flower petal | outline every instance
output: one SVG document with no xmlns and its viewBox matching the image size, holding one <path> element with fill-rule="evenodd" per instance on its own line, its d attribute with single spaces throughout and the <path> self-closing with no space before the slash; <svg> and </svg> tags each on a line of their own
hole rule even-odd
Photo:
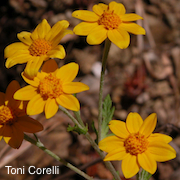
<svg viewBox="0 0 180 180">
<path fill-rule="evenodd" d="M 76 35 L 80 35 L 84 36 L 88 35 L 91 31 L 93 29 L 98 26 L 99 26 L 97 22 L 82 22 L 80 23 L 74 27 L 73 31 Z"/>
<path fill-rule="evenodd" d="M 108 32 L 104 27 L 103 25 L 100 25 L 92 29 L 88 36 L 87 37 L 87 43 L 91 45 L 95 45 L 100 44 L 107 38 L 107 32 Z"/>
<path fill-rule="evenodd" d="M 98 143 L 100 149 L 108 153 L 109 153 L 114 150 L 118 148 L 116 147 L 124 149 L 124 143 L 121 138 L 120 138 L 116 136 L 110 136 L 108 137 L 107 137 L 100 141 L 99 144 Z"/>
<path fill-rule="evenodd" d="M 133 156 L 129 154 L 126 156 L 127 157 L 123 159 L 122 162 L 121 166 L 123 174 L 124 174 L 125 178 L 127 178 L 127 179 L 132 177 L 137 174 L 140 168 L 140 167 L 137 161 L 137 157 L 135 156 Z"/>
<path fill-rule="evenodd" d="M 43 56 L 39 57 L 41 56 L 37 56 L 33 57 L 33 60 L 27 62 L 26 68 L 25 68 L 24 72 L 27 76 L 28 77 L 31 79 L 33 79 L 37 74 L 37 73 L 39 70 L 42 64 L 45 59 L 45 57 Z"/>
<path fill-rule="evenodd" d="M 108 5 L 102 3 L 98 3 L 100 4 L 97 4 L 93 6 L 93 10 L 97 15 L 101 16 L 104 12 L 105 11 L 107 11 L 108 7 Z"/>
<path fill-rule="evenodd" d="M 13 43 L 7 46 L 4 51 L 4 57 L 6 58 L 10 57 L 16 53 L 17 51 L 22 50 L 28 50 L 29 46 L 25 45 L 26 44 L 19 42 L 15 42 L 17 43 Z"/>
<path fill-rule="evenodd" d="M 47 34 L 45 37 L 45 39 L 51 42 L 56 36 L 61 34 L 64 30 L 65 29 L 69 26 L 69 22 L 65 20 L 61 20 L 63 21 L 59 21 L 55 24 L 54 25 L 51 29 Z"/>
<path fill-rule="evenodd" d="M 151 142 L 159 142 L 157 141 L 168 143 L 172 141 L 172 138 L 170 136 L 163 134 L 158 133 L 154 133 L 152 134 L 148 137 L 148 141 Z"/>
<path fill-rule="evenodd" d="M 18 51 L 10 57 L 7 59 L 5 64 L 6 68 L 10 68 L 15 65 L 18 64 L 22 64 L 27 62 L 28 61 L 30 60 L 28 59 L 32 59 L 32 56 L 30 55 L 28 50 L 20 50 Z"/>
<path fill-rule="evenodd" d="M 46 103 L 45 108 L 45 113 L 46 119 L 48 119 L 52 117 L 57 113 L 58 109 L 58 105 L 55 99 L 51 99 L 49 98 Z"/>
<path fill-rule="evenodd" d="M 133 34 L 137 34 L 135 35 L 141 34 L 145 35 L 146 31 L 145 33 L 145 29 L 138 25 L 139 24 L 133 23 L 121 23 L 119 27 Z"/>
<path fill-rule="evenodd" d="M 147 137 L 151 135 L 151 134 L 154 130 L 156 126 L 157 121 L 157 117 L 156 113 L 153 113 L 147 117 L 144 121 L 142 126 L 141 127 L 139 131 L 141 135 L 142 134 L 146 136 L 144 137 Z"/>
<path fill-rule="evenodd" d="M 98 21 L 99 17 L 98 15 L 91 11 L 85 10 L 77 10 L 72 13 L 72 17 L 76 17 L 75 18 L 89 22 L 94 22 Z"/>
<path fill-rule="evenodd" d="M 26 86 L 22 88 L 15 92 L 14 97 L 14 99 L 26 101 L 30 100 L 35 96 L 37 95 L 37 88 L 30 85 Z"/>
<path fill-rule="evenodd" d="M 5 101 L 5 94 L 6 93 L 0 92 L 0 106 L 3 105 L 4 105 Z"/>
<path fill-rule="evenodd" d="M 123 147 L 118 148 L 120 147 L 115 147 L 117 148 L 112 151 L 108 153 L 104 159 L 104 161 L 114 161 L 121 160 L 127 157 L 128 155 L 126 152 L 125 148 Z"/>
<path fill-rule="evenodd" d="M 35 87 L 37 87 L 39 84 L 39 80 L 40 82 L 39 78 L 35 77 L 32 79 L 31 79 L 27 76 L 28 75 L 24 73 L 26 72 L 22 72 L 21 75 L 25 82 Z"/>
<path fill-rule="evenodd" d="M 128 114 L 126 121 L 126 126 L 127 128 L 130 133 L 136 133 L 138 132 L 140 128 L 143 123 L 143 119 L 141 117 L 138 113 L 132 113 L 132 112 Z"/>
<path fill-rule="evenodd" d="M 50 58 L 55 58 L 64 59 L 64 58 L 66 54 L 64 47 L 62 45 L 58 45 L 55 49 L 49 51 L 47 54 Z"/>
<path fill-rule="evenodd" d="M 6 90 L 5 96 L 5 100 L 6 104 L 7 105 L 14 108 L 18 108 L 18 107 L 20 103 L 20 101 L 15 100 L 13 97 L 14 93 L 19 89 L 20 89 L 20 85 L 19 84 L 16 80 L 13 80 L 8 86 Z"/>
<path fill-rule="evenodd" d="M 31 133 L 35 133 L 43 130 L 43 127 L 41 123 L 34 119 L 30 117 L 26 116 L 21 116 L 23 117 L 18 117 L 18 120 L 14 125 L 20 129 L 24 132 Z"/>
<path fill-rule="evenodd" d="M 76 63 L 69 63 L 63 66 L 57 70 L 56 76 L 64 82 L 62 83 L 69 82 L 70 82 L 74 80 L 77 75 L 79 69 L 79 65 Z"/>
<path fill-rule="evenodd" d="M 39 24 L 38 25 L 34 31 L 32 32 L 31 36 L 33 40 L 40 39 L 44 39 L 47 34 L 51 29 L 51 28 L 46 19 L 43 19 L 41 23 Z"/>
<path fill-rule="evenodd" d="M 57 70 L 58 68 L 58 66 L 55 60 L 53 59 L 46 61 L 42 67 L 41 72 L 50 73 L 51 73 Z"/>
<path fill-rule="evenodd" d="M 138 162 L 142 168 L 151 174 L 154 174 L 157 168 L 157 164 L 151 153 L 148 151 L 143 152 L 145 153 L 139 154 L 138 155 Z"/>
<path fill-rule="evenodd" d="M 114 12 L 115 14 L 120 15 L 127 13 L 126 12 L 126 10 L 123 4 L 115 2 L 116 1 L 113 1 L 109 3 L 109 10 Z"/>
<path fill-rule="evenodd" d="M 117 136 L 121 138 L 127 138 L 129 135 L 129 133 L 126 127 L 126 126 L 125 122 L 117 120 L 111 120 L 109 124 L 109 127 L 112 132 Z"/>
<path fill-rule="evenodd" d="M 120 19 L 123 21 L 135 21 L 140 19 L 144 19 L 142 17 L 134 13 L 130 13 L 128 14 L 124 14 L 120 16 Z"/>
<path fill-rule="evenodd" d="M 71 94 L 78 93 L 84 91 L 89 90 L 89 86 L 86 85 L 86 84 L 79 82 L 72 82 L 64 84 L 63 85 L 62 89 L 63 87 L 63 92 L 68 93 L 66 94 Z"/>
<path fill-rule="evenodd" d="M 176 156 L 176 151 L 168 144 L 164 142 L 158 141 L 153 141 L 155 142 L 150 142 L 148 149 L 148 151 L 152 154 L 154 159 L 159 162 L 162 162 L 170 160 L 175 158 Z"/>
<path fill-rule="evenodd" d="M 36 115 L 42 113 L 44 110 L 45 105 L 46 101 L 46 100 L 43 99 L 40 94 L 38 94 L 32 98 L 29 102 L 27 106 L 27 114 L 30 115 Z"/>
<path fill-rule="evenodd" d="M 64 94 L 60 95 L 60 97 L 56 98 L 57 103 L 65 108 L 66 108 L 73 111 L 79 111 L 80 107 L 80 105 L 78 99 L 72 95 L 69 95 Z"/>
<path fill-rule="evenodd" d="M 130 42 L 130 37 L 127 31 L 124 30 L 120 28 L 118 30 L 114 29 L 115 30 L 109 30 L 108 33 L 108 37 L 111 42 L 112 42 L 121 49 L 124 49 L 128 47 Z"/>
<path fill-rule="evenodd" d="M 32 33 L 28 32 L 23 31 L 23 32 L 17 34 L 18 39 L 25 44 L 30 46 L 32 43 L 33 42 L 31 38 L 31 34 Z"/>
</svg>

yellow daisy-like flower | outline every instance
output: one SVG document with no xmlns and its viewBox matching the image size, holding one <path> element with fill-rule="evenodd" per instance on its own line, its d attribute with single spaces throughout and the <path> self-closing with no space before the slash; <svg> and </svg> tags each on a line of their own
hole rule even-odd
<svg viewBox="0 0 180 180">
<path fill-rule="evenodd" d="M 58 110 L 58 106 L 60 105 L 70 110 L 77 111 L 81 108 L 78 99 L 71 94 L 82 92 L 89 89 L 88 86 L 80 82 L 72 82 L 75 78 L 78 72 L 79 68 L 78 64 L 74 63 L 70 63 L 59 68 L 56 62 L 53 59 L 46 62 L 42 67 L 41 72 L 38 72 L 36 77 L 32 80 L 28 78 L 22 73 L 24 79 L 29 85 L 19 90 L 15 93 L 14 98 L 20 100 L 28 100 L 29 102 L 27 106 L 27 115 L 34 115 L 39 114 L 45 111 L 45 115 L 47 119 L 55 115 Z"/>
<path fill-rule="evenodd" d="M 69 21 L 63 20 L 58 22 L 51 28 L 46 19 L 44 19 L 36 28 L 32 33 L 28 32 L 24 32 L 24 31 L 16 35 L 21 42 L 18 42 L 11 44 L 5 48 L 4 54 L 5 58 L 7 58 L 6 64 L 5 64 L 7 68 L 9 68 L 17 64 L 27 63 L 25 70 L 25 72 L 28 76 L 33 78 L 36 75 L 42 64 L 42 63 L 50 58 L 56 58 L 63 59 L 65 56 L 65 51 L 63 46 L 61 45 L 57 45 L 59 44 L 61 39 L 67 34 L 72 34 L 72 31 L 68 30 L 66 30 L 69 25 Z"/>
<path fill-rule="evenodd" d="M 125 177 L 126 178 L 130 178 L 135 175 L 139 171 L 141 166 L 145 170 L 151 174 L 154 174 L 157 168 L 157 162 L 162 162 L 170 160 L 176 158 L 176 152 L 168 143 L 173 139 L 169 136 L 157 133 L 152 133 L 155 128 L 157 121 L 157 116 L 154 112 L 150 115 L 143 121 L 141 117 L 138 113 L 129 113 L 127 118 L 126 123 L 121 121 L 115 120 L 110 121 L 109 126 L 111 130 L 116 136 L 110 136 L 106 138 L 99 142 L 99 148 L 104 151 L 108 153 L 105 158 L 104 161 L 122 160 L 122 171 Z"/>
<path fill-rule="evenodd" d="M 130 22 L 131 21 L 135 21 L 139 19 L 142 19 L 142 17 L 138 15 L 133 13 L 128 14 L 124 14 L 126 13 L 125 7 L 120 3 L 116 3 L 114 0 L 107 5 L 102 3 L 93 6 L 93 12 L 85 10 L 78 10 L 73 12 L 72 15 L 74 17 L 80 19 L 84 21 L 77 25 L 73 30 L 75 34 L 80 35 L 86 36 L 87 34 L 87 41 L 90 45 L 94 45 L 102 43 L 106 38 L 109 38 L 109 40 L 122 49 L 127 48 L 130 42 L 130 37 L 128 32 L 135 34 L 145 34 L 145 29 L 140 26 L 134 23 Z"/>
<path fill-rule="evenodd" d="M 24 102 L 13 99 L 14 94 L 20 87 L 19 83 L 16 81 L 12 81 L 7 88 L 6 92 L 5 94 L 1 92 L 0 93 L 0 140 L 3 138 L 7 144 L 8 144 L 13 148 L 18 149 L 21 145 L 24 138 L 24 132 L 33 133 L 39 132 L 39 131 L 43 130 L 43 126 L 37 121 L 27 116 L 26 111 L 27 102 Z"/>
</svg>

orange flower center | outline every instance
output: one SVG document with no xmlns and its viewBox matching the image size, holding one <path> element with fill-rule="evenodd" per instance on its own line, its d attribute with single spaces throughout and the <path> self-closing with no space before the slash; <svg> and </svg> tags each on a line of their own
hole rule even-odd
<svg viewBox="0 0 180 180">
<path fill-rule="evenodd" d="M 113 12 L 115 11 L 105 11 L 100 17 L 98 21 L 99 26 L 100 25 L 104 25 L 104 27 L 108 30 L 117 29 L 119 25 L 121 22 L 121 20 L 118 15 Z"/>
<path fill-rule="evenodd" d="M 38 88 L 39 92 L 44 99 L 46 99 L 51 98 L 51 99 L 59 97 L 63 92 L 62 89 L 62 84 L 60 79 L 56 78 L 53 74 L 50 74 L 47 76 L 42 80 L 41 80 Z"/>
<path fill-rule="evenodd" d="M 30 44 L 29 51 L 32 56 L 39 56 L 47 54 L 51 48 L 52 47 L 50 42 L 45 40 L 46 39 L 36 39 L 36 41 L 35 39 L 31 45 Z"/>
<path fill-rule="evenodd" d="M 147 138 L 144 137 L 144 135 L 137 133 L 133 134 L 132 134 L 125 140 L 124 145 L 127 153 L 131 153 L 129 154 L 134 155 L 140 154 L 147 150 L 148 145 L 149 143 L 147 139 Z"/>
<path fill-rule="evenodd" d="M 2 105 L 1 107 L 0 105 L 0 125 L 12 125 L 16 120 L 16 116 L 14 111 L 10 107 Z"/>
</svg>

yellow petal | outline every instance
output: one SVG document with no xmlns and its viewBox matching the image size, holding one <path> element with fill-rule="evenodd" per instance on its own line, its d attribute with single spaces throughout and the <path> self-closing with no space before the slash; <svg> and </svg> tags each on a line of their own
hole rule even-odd
<svg viewBox="0 0 180 180">
<path fill-rule="evenodd" d="M 35 133 L 43 130 L 43 127 L 41 123 L 36 120 L 33 119 L 33 118 L 26 116 L 21 116 L 23 117 L 19 117 L 17 122 L 13 125 L 16 125 L 14 126 L 20 129 L 24 132 L 31 133 Z"/>
<path fill-rule="evenodd" d="M 37 73 L 39 70 L 42 64 L 45 59 L 45 57 L 43 56 L 39 57 L 41 56 L 36 56 L 32 58 L 34 59 L 32 60 L 27 62 L 26 68 L 25 68 L 24 72 L 27 76 L 28 78 L 33 79 L 37 74 Z"/>
<path fill-rule="evenodd" d="M 93 29 L 89 34 L 87 37 L 87 43 L 91 45 L 95 45 L 100 44 L 107 38 L 107 33 L 108 31 L 102 26 L 104 25 L 100 25 L 94 28 Z"/>
<path fill-rule="evenodd" d="M 91 11 L 85 10 L 76 10 L 78 11 L 74 11 L 72 14 L 72 17 L 76 17 L 75 18 L 83 20 L 89 22 L 94 22 L 98 21 L 99 17 L 98 15 Z"/>
<path fill-rule="evenodd" d="M 30 85 L 29 85 L 27 86 L 26 86 L 18 90 L 14 95 L 14 99 L 27 101 L 32 99 L 33 97 L 37 95 L 37 88 Z"/>
<path fill-rule="evenodd" d="M 35 87 L 37 87 L 39 84 L 39 79 L 36 77 L 35 77 L 32 79 L 29 78 L 25 73 L 26 72 L 22 72 L 21 75 L 24 80 L 25 81 L 27 81 L 25 82 Z"/>
<path fill-rule="evenodd" d="M 133 23 L 121 23 L 119 27 L 133 34 L 137 34 L 135 35 L 141 34 L 145 35 L 146 31 L 145 33 L 145 29 L 138 25 L 139 24 Z"/>
<path fill-rule="evenodd" d="M 57 70 L 58 68 L 58 66 L 55 60 L 53 59 L 46 61 L 42 67 L 41 72 L 50 73 L 51 73 Z"/>
<path fill-rule="evenodd" d="M 5 99 L 5 93 L 0 92 L 0 106 L 3 105 L 4 105 Z"/>
<path fill-rule="evenodd" d="M 21 145 L 24 137 L 24 133 L 19 129 L 15 128 L 12 124 L 12 126 L 6 126 L 5 130 L 4 131 L 3 137 L 6 143 L 10 145 L 13 148 L 18 149 Z"/>
<path fill-rule="evenodd" d="M 123 21 L 135 21 L 140 19 L 144 19 L 142 17 L 134 13 L 128 13 L 130 14 L 125 14 L 120 16 L 120 19 Z"/>
<path fill-rule="evenodd" d="M 148 151 L 143 152 L 145 153 L 139 154 L 138 155 L 138 162 L 142 168 L 151 174 L 154 174 L 157 168 L 157 164 L 151 153 Z"/>
<path fill-rule="evenodd" d="M 62 30 L 66 29 L 69 25 L 69 22 L 65 20 L 61 20 L 63 21 L 59 21 L 55 24 L 54 25 L 51 29 L 47 34 L 45 38 L 46 40 L 51 41 L 59 34 L 60 34 Z"/>
<path fill-rule="evenodd" d="M 64 59 L 64 58 L 66 54 L 64 47 L 62 45 L 58 45 L 55 49 L 49 51 L 47 54 L 50 58 L 55 58 Z"/>
<path fill-rule="evenodd" d="M 101 16 L 104 12 L 105 11 L 107 11 L 108 7 L 108 5 L 101 3 L 98 4 L 93 6 L 93 10 L 97 15 Z"/>
<path fill-rule="evenodd" d="M 13 43 L 7 46 L 4 51 L 4 57 L 6 58 L 10 57 L 16 53 L 17 51 L 22 50 L 28 50 L 29 46 L 25 45 L 26 44 L 19 42 L 15 42 L 17 43 Z"/>
<path fill-rule="evenodd" d="M 104 159 L 104 161 L 115 161 L 119 160 L 119 161 L 127 157 L 128 153 L 127 155 L 125 148 L 122 147 L 118 148 L 120 147 L 115 147 L 117 148 L 112 151 L 108 153 Z"/>
<path fill-rule="evenodd" d="M 154 159 L 159 162 L 162 162 L 170 160 L 175 158 L 176 156 L 176 151 L 168 144 L 164 142 L 158 141 L 153 141 L 155 142 L 150 142 L 148 149 L 148 151 L 152 154 Z"/>
<path fill-rule="evenodd" d="M 36 29 L 32 32 L 31 37 L 33 40 L 40 39 L 44 39 L 47 34 L 50 30 L 51 28 L 46 19 L 43 19 L 41 23 L 36 27 Z"/>
<path fill-rule="evenodd" d="M 38 94 L 30 100 L 27 106 L 27 114 L 30 115 L 36 115 L 42 113 L 44 110 L 45 105 L 46 101 L 46 100 L 43 99 L 40 94 Z"/>
<path fill-rule="evenodd" d="M 147 117 L 144 121 L 142 126 L 141 127 L 139 131 L 141 135 L 142 134 L 146 136 L 144 137 L 147 137 L 151 135 L 151 134 L 154 130 L 156 126 L 157 121 L 157 117 L 156 113 L 153 113 Z"/>
<path fill-rule="evenodd" d="M 99 144 L 98 143 L 100 149 L 108 153 L 111 153 L 109 152 L 113 151 L 118 148 L 122 148 L 122 150 L 126 150 L 124 148 L 124 143 L 121 138 L 120 138 L 116 136 L 110 136 L 108 137 L 107 137 L 100 141 Z"/>
<path fill-rule="evenodd" d="M 159 142 L 157 141 L 168 143 L 172 141 L 172 138 L 170 136 L 158 133 L 154 133 L 152 134 L 148 137 L 148 141 L 151 142 Z"/>
<path fill-rule="evenodd" d="M 112 42 L 121 49 L 124 49 L 128 47 L 130 42 L 130 37 L 127 31 L 126 31 L 122 29 L 117 29 L 119 30 L 113 29 L 115 30 L 109 30 L 108 33 L 108 37 L 111 42 Z"/>
<path fill-rule="evenodd" d="M 86 84 L 79 82 L 72 82 L 64 84 L 63 85 L 62 89 L 63 87 L 63 92 L 68 94 L 72 94 L 77 93 L 84 91 L 89 90 L 89 88 Z"/>
<path fill-rule="evenodd" d="M 84 36 L 88 35 L 91 31 L 93 29 L 98 26 L 98 23 L 96 22 L 82 22 L 75 26 L 74 30 L 73 28 L 73 32 L 77 35 L 81 35 Z"/>
<path fill-rule="evenodd" d="M 79 69 L 79 65 L 76 63 L 69 63 L 63 66 L 57 70 L 56 76 L 64 82 L 62 83 L 69 82 L 70 82 L 74 80 L 77 75 Z"/>
<path fill-rule="evenodd" d="M 127 13 L 126 12 L 126 10 L 123 4 L 115 2 L 116 1 L 113 1 L 109 3 L 109 10 L 114 12 L 115 14 L 120 15 Z"/>
<path fill-rule="evenodd" d="M 57 103 L 67 109 L 74 111 L 78 111 L 80 110 L 80 106 L 79 102 L 76 97 L 72 96 L 74 95 L 69 95 L 63 94 L 61 95 L 59 96 L 61 97 L 56 98 Z"/>
<path fill-rule="evenodd" d="M 19 83 L 15 80 L 13 80 L 8 86 L 6 90 L 5 98 L 6 104 L 7 105 L 11 107 L 16 108 L 19 106 L 20 102 L 20 101 L 15 100 L 13 97 L 14 93 L 19 89 L 20 89 L 20 87 Z"/>
<path fill-rule="evenodd" d="M 117 120 L 111 120 L 109 124 L 109 127 L 112 132 L 117 136 L 121 138 L 127 138 L 129 135 L 129 133 L 126 127 L 126 126 L 125 122 L 124 122 Z"/>
<path fill-rule="evenodd" d="M 137 174 L 140 168 L 140 167 L 137 161 L 137 157 L 135 156 L 133 156 L 129 154 L 126 156 L 127 157 L 123 159 L 122 162 L 121 166 L 123 174 L 124 174 L 125 178 L 127 178 L 127 179 L 132 177 Z"/>
<path fill-rule="evenodd" d="M 130 133 L 136 133 L 138 132 L 140 128 L 143 123 L 143 119 L 141 117 L 138 113 L 131 113 L 133 112 L 129 113 L 126 120 L 126 124 L 127 128 Z"/>
<path fill-rule="evenodd" d="M 28 32 L 23 31 L 23 32 L 17 34 L 18 39 L 22 42 L 25 43 L 25 44 L 30 46 L 32 43 L 33 42 L 31 38 L 31 34 L 32 33 Z"/>
<path fill-rule="evenodd" d="M 30 55 L 28 50 L 20 50 L 18 51 L 10 57 L 7 59 L 5 64 L 6 68 L 10 68 L 15 65 L 17 64 L 21 64 L 25 63 L 30 59 L 32 59 L 32 56 Z"/>
<path fill-rule="evenodd" d="M 58 105 L 55 99 L 51 99 L 49 98 L 46 103 L 45 108 L 45 113 L 46 119 L 48 119 L 52 117 L 57 113 L 58 109 Z"/>
</svg>

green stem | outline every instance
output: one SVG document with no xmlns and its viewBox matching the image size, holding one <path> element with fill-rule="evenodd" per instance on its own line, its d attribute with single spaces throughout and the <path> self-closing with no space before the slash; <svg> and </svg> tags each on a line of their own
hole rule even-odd
<svg viewBox="0 0 180 180">
<path fill-rule="evenodd" d="M 105 44 L 102 60 L 102 64 L 101 75 L 100 82 L 99 97 L 99 108 L 98 123 L 98 143 L 101 139 L 101 133 L 102 117 L 102 113 L 103 97 L 103 92 L 104 82 L 104 78 L 106 67 L 107 59 L 110 48 L 111 42 L 108 38 L 105 40 Z"/>
<path fill-rule="evenodd" d="M 142 170 L 142 171 L 137 174 L 137 180 L 149 180 L 152 175 L 152 174 L 149 173 L 143 169 Z"/>
<path fill-rule="evenodd" d="M 82 120 L 80 115 L 80 111 L 73 111 L 76 117 L 78 122 L 79 122 L 79 125 L 80 123 L 82 127 L 86 127 L 85 126 Z"/>
<path fill-rule="evenodd" d="M 63 160 L 58 156 L 51 151 L 46 148 L 40 141 L 36 141 L 25 134 L 24 135 L 24 139 L 32 144 L 36 145 L 39 148 L 52 157 L 63 164 L 64 165 L 77 173 L 83 177 L 88 180 L 93 180 L 93 178 L 89 176 L 85 173 L 71 164 L 64 160 Z"/>
</svg>

